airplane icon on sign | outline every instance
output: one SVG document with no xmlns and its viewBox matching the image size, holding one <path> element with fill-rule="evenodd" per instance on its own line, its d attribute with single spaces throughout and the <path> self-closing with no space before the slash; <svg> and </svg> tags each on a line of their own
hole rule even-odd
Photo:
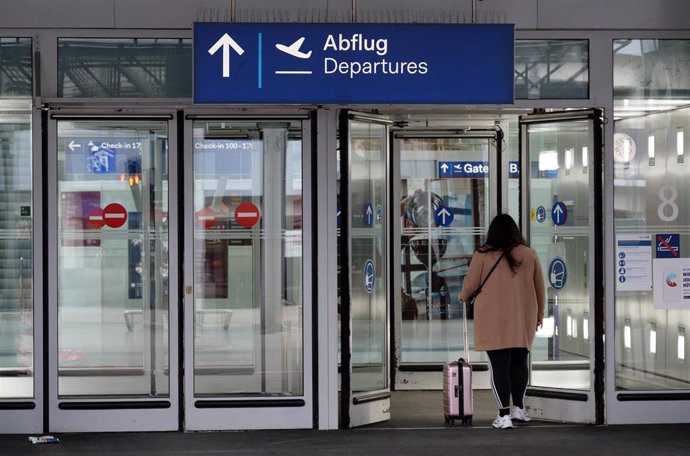
<svg viewBox="0 0 690 456">
<path fill-rule="evenodd" d="M 300 47 L 301 47 L 306 37 L 301 37 L 289 46 L 282 44 L 276 44 L 276 48 L 279 50 L 297 58 L 306 59 L 310 57 L 313 51 L 304 52 L 300 51 Z"/>
</svg>

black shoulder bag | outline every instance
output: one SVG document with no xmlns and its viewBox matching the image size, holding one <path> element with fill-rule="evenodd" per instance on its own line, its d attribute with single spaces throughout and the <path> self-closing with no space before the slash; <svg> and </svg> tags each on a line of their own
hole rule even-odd
<svg viewBox="0 0 690 456">
<path fill-rule="evenodd" d="M 466 303 L 467 317 L 469 319 L 474 319 L 474 307 L 475 301 L 479 293 L 481 292 L 482 288 L 497 266 L 505 254 L 505 252 L 503 252 L 491 269 L 476 291 L 469 297 Z"/>
</svg>

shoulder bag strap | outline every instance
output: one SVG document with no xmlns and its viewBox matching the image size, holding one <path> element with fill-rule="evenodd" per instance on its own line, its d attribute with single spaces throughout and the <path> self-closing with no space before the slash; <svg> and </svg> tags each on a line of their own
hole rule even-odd
<svg viewBox="0 0 690 456">
<path fill-rule="evenodd" d="M 498 265 L 505 254 L 505 252 L 503 252 L 493 266 L 484 280 L 483 280 L 478 288 L 472 295 L 476 297 L 480 292 L 482 288 L 497 266 Z"/>
</svg>

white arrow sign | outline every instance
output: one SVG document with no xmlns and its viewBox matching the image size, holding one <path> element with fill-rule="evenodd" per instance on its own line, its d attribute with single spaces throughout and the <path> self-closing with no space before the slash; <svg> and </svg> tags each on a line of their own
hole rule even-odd
<svg viewBox="0 0 690 456">
<path fill-rule="evenodd" d="M 444 162 L 441 166 L 442 171 L 444 174 L 448 172 L 449 166 L 445 163 Z"/>
<path fill-rule="evenodd" d="M 77 143 L 73 140 L 68 144 L 68 146 L 72 152 L 73 151 L 77 148 L 81 148 L 82 147 L 81 144 Z"/>
<path fill-rule="evenodd" d="M 242 55 L 244 53 L 244 49 L 236 42 L 226 33 L 208 50 L 210 55 L 214 55 L 222 46 L 223 50 L 223 77 L 227 79 L 230 75 L 230 47 L 232 47 L 238 55 Z"/>
<path fill-rule="evenodd" d="M 445 207 L 441 209 L 438 214 L 441 216 L 443 226 L 444 225 L 446 225 L 446 217 L 450 216 L 451 214 Z"/>
<path fill-rule="evenodd" d="M 372 205 L 367 205 L 367 208 L 365 213 L 367 226 L 368 225 L 371 225 L 373 221 L 373 210 L 371 206 Z"/>
<path fill-rule="evenodd" d="M 551 209 L 551 218 L 556 225 L 561 225 L 565 222 L 565 218 L 567 215 L 565 208 L 562 203 L 558 202 L 559 203 L 555 203 Z"/>
</svg>

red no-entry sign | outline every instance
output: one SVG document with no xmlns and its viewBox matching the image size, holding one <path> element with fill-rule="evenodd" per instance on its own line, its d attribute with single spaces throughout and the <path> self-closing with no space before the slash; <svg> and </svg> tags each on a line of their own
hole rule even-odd
<svg viewBox="0 0 690 456">
<path fill-rule="evenodd" d="M 197 224 L 205 229 L 208 229 L 214 226 L 216 219 L 216 213 L 213 209 L 209 207 L 205 207 L 200 210 L 196 213 L 196 220 Z"/>
<path fill-rule="evenodd" d="M 239 205 L 235 211 L 235 219 L 238 224 L 246 228 L 250 228 L 255 225 L 258 221 L 260 217 L 260 212 L 257 206 L 250 202 L 244 202 Z"/>
<path fill-rule="evenodd" d="M 104 226 L 105 222 L 103 218 L 103 211 L 99 206 L 90 210 L 86 215 L 86 221 L 89 228 L 94 229 L 100 229 Z"/>
<path fill-rule="evenodd" d="M 111 228 L 118 228 L 122 226 L 126 223 L 127 219 L 127 212 L 124 206 L 118 203 L 112 203 L 103 208 L 103 220 L 105 224 Z"/>
</svg>

